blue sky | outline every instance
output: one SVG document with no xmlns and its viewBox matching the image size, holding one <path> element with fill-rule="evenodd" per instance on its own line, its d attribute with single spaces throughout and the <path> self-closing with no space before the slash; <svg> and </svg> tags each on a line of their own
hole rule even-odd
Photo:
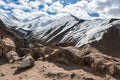
<svg viewBox="0 0 120 80">
<path fill-rule="evenodd" d="M 120 0 L 0 0 L 0 13 L 3 14 L 11 14 L 18 18 L 19 19 L 23 20 L 26 19 L 30 20 L 35 18 L 39 16 L 44 19 L 50 19 L 50 18 L 54 19 L 58 19 L 64 16 L 72 14 L 73 15 L 79 18 L 86 19 L 104 18 L 108 18 L 115 17 L 119 18 L 120 16 Z"/>
</svg>

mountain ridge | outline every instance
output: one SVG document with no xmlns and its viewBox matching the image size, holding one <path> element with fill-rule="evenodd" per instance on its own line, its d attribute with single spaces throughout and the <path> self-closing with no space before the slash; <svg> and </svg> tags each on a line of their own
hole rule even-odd
<svg viewBox="0 0 120 80">
<path fill-rule="evenodd" d="M 20 27 L 19 26 L 15 26 L 19 29 L 12 27 L 13 30 L 17 30 L 17 31 L 21 32 L 24 38 L 28 39 L 29 42 L 38 42 L 44 44 L 63 44 L 65 43 L 73 45 L 76 47 L 80 47 L 86 44 L 90 44 L 96 47 L 97 49 L 106 54 L 111 53 L 108 55 L 112 55 L 116 57 L 120 57 L 120 56 L 116 55 L 119 53 L 120 45 L 118 41 L 120 40 L 119 38 L 120 36 L 116 34 L 120 34 L 120 19 L 102 19 L 88 20 L 80 19 L 76 17 L 73 15 L 70 15 L 66 16 L 54 21 L 47 25 L 43 27 L 42 27 L 39 25 L 36 26 L 35 28 L 33 23 L 28 24 L 28 23 Z M 39 24 L 40 21 L 36 21 L 35 24 Z M 112 41 L 117 42 L 115 46 Z M 113 44 L 116 49 L 115 48 L 112 52 L 113 47 L 112 46 Z M 28 29 L 25 29 L 25 27 L 26 25 Z M 109 49 L 104 49 L 105 47 Z M 110 40 L 106 39 L 109 38 Z M 112 39 L 115 38 L 116 40 Z M 102 48 L 99 47 L 102 46 Z M 111 48 L 108 47 L 111 46 Z M 111 37 L 106 37 L 109 36 Z M 30 27 L 32 26 L 32 28 Z M 114 55 L 112 54 L 114 53 Z M 106 35 L 108 36 L 105 36 Z M 117 37 L 114 37 L 115 36 Z"/>
</svg>

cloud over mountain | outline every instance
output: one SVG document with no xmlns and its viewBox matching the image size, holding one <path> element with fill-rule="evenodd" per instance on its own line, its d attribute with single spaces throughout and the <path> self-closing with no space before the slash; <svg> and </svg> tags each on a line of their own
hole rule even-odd
<svg viewBox="0 0 120 80">
<path fill-rule="evenodd" d="M 80 18 L 86 19 L 101 18 L 107 18 L 116 17 L 120 17 L 120 0 L 89 0 L 74 0 L 76 1 L 68 0 L 1 0 L 0 3 L 0 13 L 3 14 L 12 14 L 16 17 L 21 20 L 31 20 L 39 16 L 40 16 L 44 19 L 43 17 L 45 17 L 45 21 L 47 19 L 57 19 L 67 15 L 70 14 L 74 15 Z"/>
</svg>

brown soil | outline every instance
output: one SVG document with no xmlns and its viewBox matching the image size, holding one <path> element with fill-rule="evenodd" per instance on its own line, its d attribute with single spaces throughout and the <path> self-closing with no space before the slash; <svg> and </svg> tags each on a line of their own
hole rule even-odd
<svg viewBox="0 0 120 80">
<path fill-rule="evenodd" d="M 7 63 L 0 66 L 0 76 L 0 80 L 103 80 L 103 78 L 88 72 L 82 69 L 82 66 L 80 69 L 77 65 L 71 66 L 67 66 L 62 64 L 58 64 L 57 62 L 57 64 L 61 66 L 57 66 L 55 63 L 51 63 L 46 61 L 36 61 L 35 64 L 35 66 L 30 69 L 26 69 L 21 71 L 16 71 L 17 67 L 17 65 L 15 64 L 7 64 Z M 69 70 L 65 70 L 65 66 L 67 69 Z M 2 77 L 1 75 L 2 73 L 3 75 Z M 107 75 L 106 76 L 107 78 Z"/>
<path fill-rule="evenodd" d="M 88 46 L 90 45 L 86 45 L 79 49 L 71 46 L 67 47 L 62 47 L 59 49 L 54 49 L 54 51 L 52 53 L 45 55 L 46 59 L 44 60 L 41 59 L 43 58 L 39 58 L 39 59 L 35 61 L 35 65 L 33 67 L 25 68 L 20 70 L 16 67 L 19 65 L 19 61 L 16 62 L 12 64 L 8 64 L 10 63 L 6 62 L 5 57 L 1 57 L 0 60 L 0 80 L 119 80 L 119 71 L 120 71 L 119 67 L 120 61 L 119 59 L 110 57 L 105 55 L 101 53 L 97 50 L 95 48 Z M 116 68 L 111 68 L 111 65 L 119 66 Z M 107 70 L 110 68 L 111 69 L 108 73 Z M 105 65 L 106 65 L 106 68 L 102 67 Z M 93 60 L 92 62 L 90 61 Z M 92 52 L 89 52 L 90 51 Z"/>
</svg>

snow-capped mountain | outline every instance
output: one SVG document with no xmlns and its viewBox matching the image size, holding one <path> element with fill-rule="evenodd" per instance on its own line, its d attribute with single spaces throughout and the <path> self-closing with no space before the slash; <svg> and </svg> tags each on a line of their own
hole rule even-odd
<svg viewBox="0 0 120 80">
<path fill-rule="evenodd" d="M 113 56 L 117 56 L 120 51 L 120 42 L 119 44 L 120 38 L 120 19 L 102 19 L 88 20 L 80 19 L 72 15 L 69 15 L 56 20 L 49 20 L 45 21 L 40 18 L 39 17 L 30 21 L 21 21 L 14 17 L 15 16 L 10 15 L 8 19 L 8 15 L 0 15 L 0 18 L 7 26 L 12 28 L 22 33 L 23 33 L 24 37 L 28 39 L 30 41 L 35 41 L 45 44 L 58 43 L 56 44 L 63 43 L 73 43 L 76 47 L 80 47 L 84 45 L 85 44 L 90 44 L 94 46 L 97 49 L 104 53 L 116 54 Z"/>
<path fill-rule="evenodd" d="M 13 15 L 0 15 L 0 19 L 9 27 L 14 28 L 14 29 L 19 31 L 25 34 L 24 35 L 24 36 L 30 39 L 34 39 L 41 42 L 46 43 L 61 43 L 70 42 L 74 42 L 76 47 L 79 47 L 83 45 L 84 44 L 90 43 L 92 42 L 101 40 L 104 34 L 107 33 L 108 29 L 114 26 L 114 25 L 118 25 L 120 24 L 120 20 L 118 19 L 112 19 L 102 20 L 104 19 L 87 20 L 80 19 L 72 15 L 70 15 L 63 17 L 60 19 L 52 21 L 52 20 L 47 21 L 46 24 L 42 22 L 40 17 L 39 19 L 39 17 L 30 21 L 24 22 L 19 20 L 15 17 Z M 120 26 L 116 26 L 116 28 L 120 28 Z M 9 16 L 9 18 L 7 17 Z"/>
<path fill-rule="evenodd" d="M 120 19 L 111 19 L 103 20 L 105 19 L 88 20 L 79 19 L 72 15 L 69 15 L 53 22 L 45 27 L 41 28 L 37 27 L 39 28 L 34 29 L 34 30 L 30 35 L 28 39 L 31 41 L 37 41 L 43 44 L 52 44 L 52 43 L 60 45 L 58 44 L 61 44 L 66 46 L 68 45 L 72 45 L 70 44 L 77 46 L 75 47 L 80 47 L 86 44 L 90 44 L 91 45 L 101 52 L 105 54 L 111 55 L 115 57 L 120 57 L 119 55 L 120 49 Z"/>
<path fill-rule="evenodd" d="M 39 27 L 34 30 L 33 34 L 31 34 L 30 39 L 34 39 L 41 42 L 46 43 L 61 43 L 70 42 L 74 42 L 76 47 L 79 47 L 83 45 L 84 44 L 90 43 L 92 42 L 101 40 L 104 34 L 107 33 L 107 30 L 115 25 L 119 25 L 120 24 L 120 20 L 116 20 L 115 18 L 115 20 L 111 19 L 105 20 L 101 19 L 95 20 L 85 20 L 79 19 L 74 16 L 67 16 L 65 17 L 64 17 L 60 19 L 53 22 L 45 27 L 41 28 L 43 29 L 39 28 Z M 120 26 L 116 26 L 116 28 L 120 28 Z"/>
<path fill-rule="evenodd" d="M 45 26 L 50 23 L 54 21 L 54 19 L 50 19 L 44 20 L 40 17 L 42 16 L 35 17 L 37 18 L 30 20 L 20 20 L 13 15 L 11 14 L 0 14 L 0 18 L 6 25 L 6 26 L 14 29 L 17 30 L 23 34 L 24 34 L 25 37 L 27 37 L 30 32 L 39 27 L 40 28 Z"/>
</svg>

